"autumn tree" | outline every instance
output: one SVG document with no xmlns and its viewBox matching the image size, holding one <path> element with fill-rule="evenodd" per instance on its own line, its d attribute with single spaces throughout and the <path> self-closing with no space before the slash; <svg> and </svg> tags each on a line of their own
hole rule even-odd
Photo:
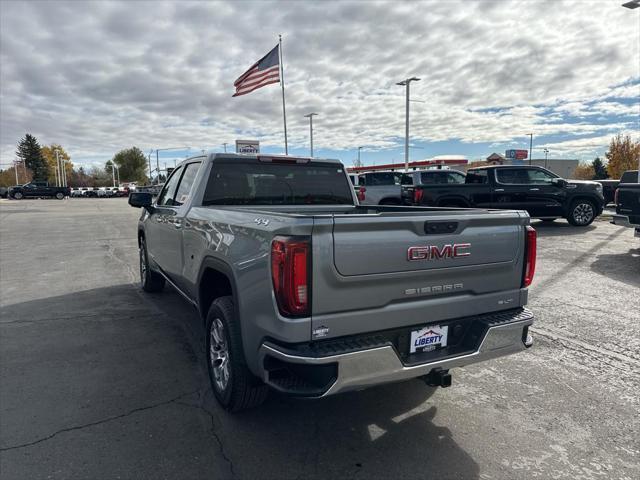
<svg viewBox="0 0 640 480">
<path fill-rule="evenodd" d="M 51 144 L 41 148 L 42 155 L 48 164 L 49 172 L 48 182 L 52 185 L 57 181 L 57 173 L 58 165 L 55 152 L 58 151 L 58 156 L 60 160 L 64 165 L 64 169 L 66 173 L 67 183 L 72 186 L 70 180 L 72 177 L 73 169 L 73 165 L 70 160 L 70 157 L 61 145 L 57 144 Z"/>
<path fill-rule="evenodd" d="M 638 163 L 640 159 L 640 141 L 633 141 L 629 135 L 623 136 L 618 133 L 611 141 L 608 150 L 605 155 L 608 161 L 607 170 L 610 177 L 615 178 L 620 178 L 625 171 L 638 169 Z"/>
<path fill-rule="evenodd" d="M 34 180 L 41 181 L 47 181 L 49 176 L 49 170 L 47 161 L 43 157 L 40 146 L 36 138 L 32 134 L 27 133 L 24 138 L 20 140 L 16 154 L 19 159 L 23 161 L 27 168 L 32 172 Z"/>
<path fill-rule="evenodd" d="M 596 157 L 591 164 L 594 171 L 594 175 L 593 179 L 596 180 L 605 179 L 609 177 L 606 166 L 599 157 Z"/>
<path fill-rule="evenodd" d="M 581 180 L 592 180 L 595 174 L 593 166 L 588 164 L 579 164 L 574 171 L 573 178 Z"/>
<path fill-rule="evenodd" d="M 117 153 L 116 154 L 111 161 L 116 165 L 119 170 L 121 181 L 134 181 L 142 183 L 146 183 L 147 181 L 146 171 L 147 165 L 147 159 L 142 151 L 135 146 L 131 148 L 122 150 Z M 106 169 L 110 171 L 110 166 L 106 167 Z"/>
</svg>

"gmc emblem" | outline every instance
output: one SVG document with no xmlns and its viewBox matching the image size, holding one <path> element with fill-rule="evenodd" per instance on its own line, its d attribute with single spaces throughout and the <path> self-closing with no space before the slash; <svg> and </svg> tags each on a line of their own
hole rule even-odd
<svg viewBox="0 0 640 480">
<path fill-rule="evenodd" d="M 471 254 L 469 250 L 472 244 L 468 243 L 461 244 L 451 244 L 445 245 L 441 248 L 434 246 L 415 246 L 408 248 L 407 255 L 408 261 L 429 260 L 438 260 L 446 258 L 454 258 L 470 256 Z"/>
</svg>

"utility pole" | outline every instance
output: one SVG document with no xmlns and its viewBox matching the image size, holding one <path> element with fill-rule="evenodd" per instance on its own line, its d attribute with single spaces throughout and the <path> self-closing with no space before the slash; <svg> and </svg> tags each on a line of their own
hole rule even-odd
<svg viewBox="0 0 640 480">
<path fill-rule="evenodd" d="M 313 157 L 313 116 L 317 116 L 318 114 L 313 112 L 303 116 L 306 118 L 309 118 L 310 124 L 310 157 L 314 158 Z"/>
<path fill-rule="evenodd" d="M 362 166 L 361 161 L 361 151 L 363 147 L 361 146 L 359 146 L 358 149 L 358 156 L 357 161 L 358 165 L 357 165 L 358 167 Z"/>
<path fill-rule="evenodd" d="M 533 133 L 529 133 L 530 139 L 529 157 L 529 165 L 532 165 L 532 145 Z"/>
<path fill-rule="evenodd" d="M 115 166 L 113 162 L 113 160 L 111 163 L 112 171 L 113 187 L 115 187 Z"/>
<path fill-rule="evenodd" d="M 421 79 L 414 77 L 412 77 L 397 83 L 397 85 L 404 86 L 406 87 L 406 95 L 405 118 L 405 172 L 408 172 L 409 156 L 409 113 L 410 91 L 410 83 L 413 81 L 418 81 Z"/>
<path fill-rule="evenodd" d="M 14 168 L 16 181 L 16 185 L 19 185 L 18 170 L 18 162 L 16 159 L 14 162 Z"/>
</svg>

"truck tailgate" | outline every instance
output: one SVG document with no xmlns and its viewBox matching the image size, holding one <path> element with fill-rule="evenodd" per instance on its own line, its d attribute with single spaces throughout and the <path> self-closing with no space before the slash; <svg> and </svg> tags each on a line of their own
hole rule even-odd
<svg viewBox="0 0 640 480">
<path fill-rule="evenodd" d="M 385 213 L 374 215 L 335 215 L 331 222 L 315 224 L 313 233 L 314 249 L 312 317 L 312 332 L 319 328 L 327 337 L 340 336 L 432 322 L 517 307 L 524 303 L 520 290 L 524 255 L 524 225 L 528 224 L 528 216 L 522 212 L 442 209 L 438 211 Z"/>
</svg>

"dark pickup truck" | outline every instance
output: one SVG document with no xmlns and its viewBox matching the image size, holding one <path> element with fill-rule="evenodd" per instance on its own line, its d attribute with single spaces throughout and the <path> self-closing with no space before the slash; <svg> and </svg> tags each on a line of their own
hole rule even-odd
<svg viewBox="0 0 640 480">
<path fill-rule="evenodd" d="M 592 181 L 566 180 L 541 167 L 533 166 L 487 166 L 468 170 L 464 184 L 430 185 L 403 186 L 403 204 L 422 206 L 526 210 L 531 217 L 551 221 L 557 218 L 566 218 L 573 226 L 588 226 L 603 211 L 604 201 L 601 184 Z"/>
<path fill-rule="evenodd" d="M 632 183 L 637 182 L 638 170 L 631 170 L 624 172 L 620 179 L 614 179 L 594 180 L 603 186 L 603 193 L 605 200 L 605 204 L 615 203 L 615 193 L 618 187 L 622 183 Z"/>
<path fill-rule="evenodd" d="M 635 228 L 635 236 L 640 238 L 640 178 L 637 170 L 635 171 L 629 171 L 625 172 L 621 179 L 621 182 L 615 192 L 616 212 L 611 223 L 624 226 Z"/>
<path fill-rule="evenodd" d="M 29 197 L 35 198 L 52 197 L 61 200 L 66 197 L 70 196 L 71 190 L 69 187 L 55 186 L 49 186 L 48 182 L 38 182 L 34 181 L 26 184 L 13 186 L 9 190 L 9 196 L 17 200 Z"/>
</svg>

